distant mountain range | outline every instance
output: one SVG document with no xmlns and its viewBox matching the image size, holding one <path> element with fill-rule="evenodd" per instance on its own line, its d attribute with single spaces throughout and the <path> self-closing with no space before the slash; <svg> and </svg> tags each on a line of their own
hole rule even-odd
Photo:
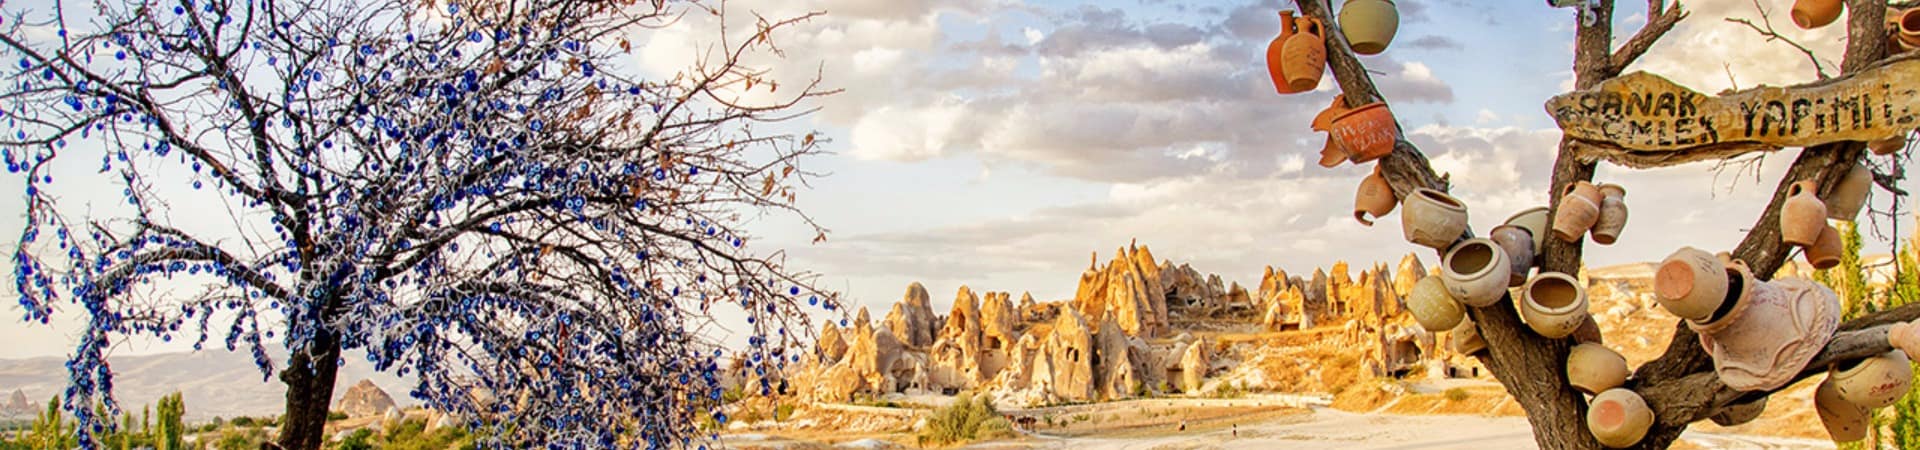
<svg viewBox="0 0 1920 450">
<path fill-rule="evenodd" d="M 136 411 L 175 391 L 183 392 L 189 421 L 209 420 L 215 417 L 258 416 L 278 415 L 284 411 L 284 385 L 276 378 L 264 378 L 249 354 L 221 351 L 110 357 L 115 374 L 115 395 L 124 407 Z M 68 373 L 60 356 L 25 359 L 0 359 L 0 417 L 29 417 L 44 409 L 45 402 L 54 395 L 64 392 L 68 385 Z M 350 357 L 339 374 L 334 395 L 336 403 L 358 381 L 366 379 L 392 394 L 396 403 L 403 407 L 420 403 L 405 394 L 415 385 L 416 381 L 373 371 L 370 365 Z M 276 364 L 284 364 L 286 359 L 283 352 L 273 352 Z M 14 405 L 17 391 L 27 401 L 27 405 Z"/>
</svg>

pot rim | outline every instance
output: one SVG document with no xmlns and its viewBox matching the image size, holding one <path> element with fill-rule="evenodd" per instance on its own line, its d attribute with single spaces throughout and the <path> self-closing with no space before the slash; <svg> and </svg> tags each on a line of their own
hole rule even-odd
<svg viewBox="0 0 1920 450">
<path fill-rule="evenodd" d="M 1550 213 L 1550 208 L 1543 206 L 1538 206 L 1520 211 L 1508 217 L 1503 223 L 1517 225 L 1516 223 L 1521 217 L 1536 213 L 1541 214 L 1546 214 Z"/>
<path fill-rule="evenodd" d="M 1562 315 L 1579 310 L 1584 311 L 1587 306 L 1588 300 L 1586 296 L 1585 288 L 1580 285 L 1577 279 L 1567 274 L 1559 272 L 1545 272 L 1537 275 L 1526 283 L 1522 289 L 1523 301 L 1529 308 L 1545 314 L 1557 316 Z M 1535 302 L 1532 293 L 1535 284 L 1550 278 L 1561 279 L 1576 290 L 1576 300 L 1564 306 L 1555 308 L 1550 308 Z"/>
<path fill-rule="evenodd" d="M 1604 194 L 1610 191 L 1617 191 L 1619 196 L 1623 198 L 1626 194 L 1626 191 L 1623 186 L 1618 184 L 1608 183 L 1599 185 L 1598 188 Z"/>
<path fill-rule="evenodd" d="M 1729 284 L 1733 283 L 1737 278 L 1740 284 L 1737 295 L 1732 299 L 1735 303 L 1727 313 L 1717 321 L 1703 323 L 1688 319 L 1684 319 L 1689 327 L 1699 334 L 1709 334 L 1720 331 L 1726 328 L 1745 312 L 1750 306 L 1752 294 L 1762 282 L 1756 279 L 1745 265 L 1728 264 L 1726 269 L 1729 273 Z M 1729 286 L 1729 294 L 1733 294 L 1733 286 Z M 1707 318 L 1712 321 L 1712 315 Z"/>
<path fill-rule="evenodd" d="M 1337 123 L 1349 117 L 1376 109 L 1387 109 L 1387 104 L 1380 102 L 1375 102 L 1349 109 L 1333 117 L 1330 122 Z M 1390 109 L 1384 112 L 1390 117 L 1392 117 Z"/>
<path fill-rule="evenodd" d="M 1499 266 L 1505 265 L 1505 251 L 1495 242 L 1486 238 L 1475 238 L 1464 241 L 1450 249 L 1442 260 L 1441 274 L 1449 278 L 1464 281 L 1482 278 L 1492 273 Z M 1489 254 L 1489 261 L 1482 267 L 1471 273 L 1458 273 L 1453 270 L 1452 260 L 1459 252 L 1475 245 L 1485 245 Z"/>
<path fill-rule="evenodd" d="M 1848 380 L 1865 372 L 1870 362 L 1879 358 L 1902 359 L 1907 359 L 1904 353 L 1899 350 L 1893 350 L 1885 353 L 1866 358 L 1861 359 L 1854 363 L 1853 367 L 1842 369 L 1838 363 L 1831 370 L 1830 378 L 1837 381 Z M 1906 362 L 1910 367 L 1910 360 Z M 1897 353 L 1897 358 L 1892 355 Z"/>
<path fill-rule="evenodd" d="M 1920 35 L 1920 8 L 1909 8 L 1899 15 L 1899 32 L 1903 34 L 1912 35 Z M 1907 26 L 1911 24 L 1915 26 L 1911 28 Z"/>
<path fill-rule="evenodd" d="M 1420 188 L 1415 191 L 1415 195 L 1409 198 L 1426 198 L 1430 203 L 1447 210 L 1452 211 L 1465 212 L 1466 208 L 1464 203 L 1444 192 L 1429 188 Z"/>
</svg>

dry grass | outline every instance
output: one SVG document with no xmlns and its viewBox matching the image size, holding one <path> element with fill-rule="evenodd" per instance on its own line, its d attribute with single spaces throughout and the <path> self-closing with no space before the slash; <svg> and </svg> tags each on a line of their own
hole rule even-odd
<svg viewBox="0 0 1920 450">
<path fill-rule="evenodd" d="M 1157 436 L 1180 432 L 1180 427 L 1184 422 L 1187 432 L 1201 432 L 1228 428 L 1237 424 L 1266 423 L 1292 416 L 1305 417 L 1309 411 L 1302 408 L 1272 406 L 1238 407 L 1154 406 L 1150 404 L 1133 403 L 1126 407 L 1052 417 L 1054 425 L 1050 426 L 1042 422 L 1036 431 L 1050 435 L 1074 437 L 1083 436 L 1118 437 L 1133 436 Z"/>
</svg>

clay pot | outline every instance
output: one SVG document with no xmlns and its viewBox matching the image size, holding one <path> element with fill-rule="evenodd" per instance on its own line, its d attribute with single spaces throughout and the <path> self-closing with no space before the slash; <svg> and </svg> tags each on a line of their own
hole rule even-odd
<svg viewBox="0 0 1920 450">
<path fill-rule="evenodd" d="M 1804 180 L 1791 185 L 1788 192 L 1789 197 L 1781 209 L 1779 225 L 1783 242 L 1791 245 L 1804 247 L 1813 245 L 1817 240 L 1821 231 L 1826 225 L 1827 210 L 1824 204 L 1818 197 L 1818 186 L 1813 180 Z"/>
<path fill-rule="evenodd" d="M 1555 237 L 1566 242 L 1575 242 L 1588 232 L 1597 222 L 1604 197 L 1597 187 L 1588 182 L 1578 181 L 1563 189 L 1562 198 L 1552 224 Z"/>
<path fill-rule="evenodd" d="M 1835 21 L 1840 15 L 1843 5 L 1843 0 L 1797 0 L 1792 7 L 1790 14 L 1793 22 L 1798 26 L 1804 29 L 1811 29 L 1825 26 Z"/>
<path fill-rule="evenodd" d="M 1734 426 L 1750 422 L 1759 417 L 1765 410 L 1767 403 L 1767 398 L 1763 397 L 1761 399 L 1741 404 L 1730 405 L 1724 408 L 1718 413 L 1710 417 L 1711 421 L 1718 425 L 1727 427 Z"/>
<path fill-rule="evenodd" d="M 1465 316 L 1465 311 L 1461 304 L 1451 296 L 1443 281 L 1437 276 L 1429 276 L 1417 281 L 1404 301 L 1407 307 L 1423 328 L 1430 332 L 1445 331 L 1456 327 Z"/>
<path fill-rule="evenodd" d="M 1577 389 L 1590 395 L 1621 386 L 1628 376 L 1629 372 L 1626 361 L 1620 354 L 1601 345 L 1592 343 L 1582 343 L 1571 348 L 1566 367 L 1567 375 L 1570 384 Z"/>
<path fill-rule="evenodd" d="M 1905 353 L 1896 350 L 1837 367 L 1830 371 L 1829 380 L 1845 401 L 1870 409 L 1890 406 L 1909 392 L 1913 375 L 1910 360 Z"/>
<path fill-rule="evenodd" d="M 1603 194 L 1603 199 L 1600 205 L 1600 212 L 1595 224 L 1591 231 L 1594 242 L 1604 245 L 1610 245 L 1614 243 L 1626 225 L 1628 217 L 1628 209 L 1624 201 L 1625 191 L 1623 187 L 1615 184 L 1605 184 L 1598 187 Z"/>
<path fill-rule="evenodd" d="M 1329 145 L 1339 145 L 1353 163 L 1366 163 L 1390 154 L 1399 139 L 1399 132 L 1397 124 L 1391 112 L 1384 103 L 1377 102 L 1358 107 L 1341 113 L 1332 118 L 1329 131 Z"/>
<path fill-rule="evenodd" d="M 1506 292 L 1511 266 L 1503 249 L 1491 239 L 1478 238 L 1464 241 L 1447 252 L 1443 259 L 1440 274 L 1449 294 L 1458 301 L 1471 306 L 1484 307 L 1497 303 Z"/>
<path fill-rule="evenodd" d="M 1534 254 L 1539 255 L 1543 250 L 1544 242 L 1549 233 L 1550 216 L 1548 207 L 1536 207 L 1521 211 L 1508 218 L 1504 223 L 1510 225 L 1515 225 L 1527 230 L 1532 235 Z"/>
<path fill-rule="evenodd" d="M 1393 0 L 1347 0 L 1339 12 L 1339 26 L 1354 52 L 1363 55 L 1373 55 L 1383 52 L 1393 39 L 1397 31 L 1399 19 Z"/>
<path fill-rule="evenodd" d="M 1654 420 L 1654 414 L 1642 397 L 1633 391 L 1621 388 L 1613 388 L 1596 395 L 1590 403 L 1587 418 L 1587 425 L 1594 436 L 1602 445 L 1612 448 L 1622 448 L 1631 446 L 1641 440 Z"/>
<path fill-rule="evenodd" d="M 1520 315 L 1526 324 L 1539 335 L 1553 339 L 1565 338 L 1570 335 L 1588 319 L 1588 302 L 1583 288 L 1573 276 L 1557 272 L 1543 272 L 1532 279 L 1521 289 Z"/>
<path fill-rule="evenodd" d="M 1409 242 L 1438 250 L 1446 249 L 1467 231 L 1468 224 L 1466 207 L 1463 203 L 1441 191 L 1425 188 L 1421 188 L 1403 201 L 1402 217 L 1404 238 Z"/>
<path fill-rule="evenodd" d="M 1888 332 L 1889 343 L 1895 348 L 1908 355 L 1909 359 L 1920 359 L 1920 337 L 1920 326 L 1913 322 L 1900 322 L 1890 326 Z"/>
<path fill-rule="evenodd" d="M 1368 215 L 1377 218 L 1390 213 L 1398 205 L 1398 200 L 1389 183 L 1380 173 L 1380 169 L 1376 165 L 1375 172 L 1363 179 L 1356 194 L 1354 213 L 1355 219 L 1367 226 L 1373 225 L 1373 220 L 1369 219 Z"/>
<path fill-rule="evenodd" d="M 1296 20 L 1293 10 L 1283 10 L 1279 12 L 1281 29 L 1280 34 L 1269 43 L 1266 52 L 1266 62 L 1270 77 L 1278 94 L 1290 94 L 1304 91 L 1307 89 L 1295 89 L 1289 81 L 1285 68 L 1286 57 L 1284 51 L 1284 47 L 1287 41 L 1297 33 Z"/>
<path fill-rule="evenodd" d="M 1903 48 L 1909 50 L 1920 48 L 1920 8 L 1909 8 L 1901 13 L 1898 19 L 1898 32 L 1897 39 Z"/>
<path fill-rule="evenodd" d="M 1840 234 L 1833 226 L 1826 226 L 1822 231 L 1819 237 L 1813 245 L 1805 248 L 1804 256 L 1807 261 L 1814 269 L 1823 270 L 1837 266 L 1840 262 L 1844 247 Z"/>
<path fill-rule="evenodd" d="M 1896 153 L 1903 150 L 1907 143 L 1906 137 L 1900 137 L 1878 140 L 1869 142 L 1868 147 L 1871 153 L 1882 156 Z"/>
<path fill-rule="evenodd" d="M 1654 288 L 1656 300 L 1669 311 L 1685 320 L 1700 321 L 1708 319 L 1723 303 L 1728 293 L 1729 272 L 1725 264 L 1714 255 L 1694 247 L 1683 247 L 1666 258 L 1657 269 Z"/>
<path fill-rule="evenodd" d="M 1869 409 L 1844 400 L 1834 385 L 1834 380 L 1830 376 L 1817 387 L 1814 397 L 1816 412 L 1832 440 L 1838 442 L 1846 442 L 1859 441 L 1866 436 L 1870 423 L 1868 415 Z"/>
<path fill-rule="evenodd" d="M 1833 220 L 1853 221 L 1864 207 L 1873 184 L 1872 173 L 1864 164 L 1856 164 L 1841 181 L 1829 195 L 1825 205 L 1827 209 L 1827 218 Z"/>
<path fill-rule="evenodd" d="M 1534 242 L 1531 232 L 1524 228 L 1513 225 L 1500 225 L 1490 231 L 1489 239 L 1495 242 L 1506 254 L 1509 267 L 1508 287 L 1516 287 L 1525 283 L 1533 264 L 1534 254 Z"/>
<path fill-rule="evenodd" d="M 1319 84 L 1326 63 L 1323 24 L 1317 19 L 1310 17 L 1300 17 L 1295 19 L 1296 32 L 1285 41 L 1282 50 L 1282 64 L 1288 86 L 1296 92 L 1310 90 Z"/>
<path fill-rule="evenodd" d="M 1744 391 L 1760 390 L 1771 391 L 1787 384 L 1825 345 L 1837 327 L 1840 311 L 1838 296 L 1831 290 L 1805 279 L 1787 278 L 1762 283 L 1752 276 L 1746 267 L 1735 265 L 1728 298 L 1735 302 L 1707 322 L 1687 321 L 1687 325 L 1698 333 L 1702 345 L 1712 357 L 1716 373 L 1722 382 L 1733 389 Z"/>
<path fill-rule="evenodd" d="M 1470 317 L 1464 319 L 1450 331 L 1450 346 L 1455 353 L 1462 355 L 1471 355 L 1486 350 L 1486 343 L 1479 333 Z"/>
</svg>

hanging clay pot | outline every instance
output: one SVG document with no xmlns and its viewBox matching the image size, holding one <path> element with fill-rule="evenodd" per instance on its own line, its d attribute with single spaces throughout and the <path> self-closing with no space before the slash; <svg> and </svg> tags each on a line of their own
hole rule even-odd
<svg viewBox="0 0 1920 450">
<path fill-rule="evenodd" d="M 1728 293 L 1729 273 L 1726 265 L 1714 255 L 1694 247 L 1683 247 L 1669 256 L 1661 263 L 1656 271 L 1654 291 L 1656 299 L 1664 308 L 1683 319 L 1694 321 L 1705 321 L 1722 305 Z"/>
<path fill-rule="evenodd" d="M 1870 191 L 1874 183 L 1871 171 L 1863 164 L 1856 164 L 1833 190 L 1825 203 L 1828 219 L 1850 221 L 1854 220 L 1865 205 Z"/>
<path fill-rule="evenodd" d="M 1536 276 L 1521 289 L 1520 315 L 1526 324 L 1539 335 L 1553 339 L 1565 338 L 1570 335 L 1588 319 L 1588 302 L 1584 290 L 1576 278 L 1560 272 L 1544 272 Z"/>
<path fill-rule="evenodd" d="M 1281 30 L 1279 35 L 1270 42 L 1266 50 L 1266 65 L 1276 90 L 1280 94 L 1291 94 L 1305 91 L 1307 89 L 1296 89 L 1292 86 L 1286 73 L 1285 66 L 1286 57 L 1284 51 L 1285 43 L 1297 33 L 1296 20 L 1293 10 L 1283 10 L 1279 12 Z"/>
<path fill-rule="evenodd" d="M 1642 397 L 1633 391 L 1622 388 L 1613 388 L 1596 395 L 1590 403 L 1587 418 L 1587 425 L 1594 436 L 1602 445 L 1612 448 L 1622 448 L 1631 446 L 1642 439 L 1654 420 L 1654 414 Z"/>
<path fill-rule="evenodd" d="M 1461 304 L 1453 298 L 1439 276 L 1429 276 L 1417 281 L 1405 299 L 1405 303 L 1408 309 L 1423 328 L 1430 332 L 1445 331 L 1456 327 L 1466 314 Z"/>
<path fill-rule="evenodd" d="M 1897 39 L 1903 49 L 1910 50 L 1920 47 L 1920 8 L 1908 8 L 1900 14 L 1898 20 L 1898 32 Z"/>
<path fill-rule="evenodd" d="M 1536 207 L 1521 211 L 1509 217 L 1504 223 L 1510 225 L 1518 226 L 1525 229 L 1531 234 L 1533 242 L 1533 250 L 1536 255 L 1542 253 L 1545 240 L 1550 232 L 1550 210 L 1546 207 Z"/>
<path fill-rule="evenodd" d="M 1840 263 L 1841 255 L 1844 251 L 1844 245 L 1838 231 L 1833 226 L 1826 226 L 1814 244 L 1805 248 L 1803 254 L 1808 263 L 1816 270 L 1823 270 L 1833 268 Z"/>
<path fill-rule="evenodd" d="M 1394 2 L 1390 0 L 1347 0 L 1343 5 L 1338 16 L 1339 26 L 1354 52 L 1363 55 L 1373 55 L 1383 52 L 1390 44 L 1396 34 L 1399 21 L 1399 17 Z"/>
<path fill-rule="evenodd" d="M 1468 225 L 1465 204 L 1441 191 L 1421 187 L 1414 194 L 1403 200 L 1402 218 L 1404 238 L 1411 243 L 1439 250 L 1447 249 L 1466 232 Z"/>
<path fill-rule="evenodd" d="M 1398 201 L 1388 181 L 1381 175 L 1380 169 L 1377 165 L 1372 174 L 1363 179 L 1356 194 L 1354 213 L 1355 219 L 1367 226 L 1373 225 L 1373 220 L 1369 219 L 1368 215 L 1377 218 L 1388 214 L 1398 205 Z"/>
<path fill-rule="evenodd" d="M 1794 4 L 1790 13 L 1792 21 L 1798 26 L 1804 29 L 1811 29 L 1825 26 L 1832 23 L 1839 17 L 1843 7 L 1843 0 L 1797 0 Z"/>
<path fill-rule="evenodd" d="M 1605 198 L 1597 187 L 1586 181 L 1578 181 L 1564 188 L 1559 206 L 1552 224 L 1555 237 L 1566 242 L 1575 242 L 1588 232 L 1597 222 L 1600 212 L 1600 205 Z"/>
<path fill-rule="evenodd" d="M 1533 263 L 1534 256 L 1533 237 L 1527 229 L 1513 225 L 1500 225 L 1490 231 L 1489 239 L 1493 240 L 1506 254 L 1510 269 L 1509 272 L 1508 287 L 1516 287 L 1525 283 Z"/>
<path fill-rule="evenodd" d="M 1812 180 L 1805 180 L 1792 184 L 1788 191 L 1789 197 L 1781 209 L 1779 225 L 1783 243 L 1804 247 L 1813 245 L 1817 240 L 1821 231 L 1826 225 L 1827 211 L 1825 206 L 1818 196 L 1818 185 Z"/>
<path fill-rule="evenodd" d="M 1890 345 L 1908 355 L 1909 359 L 1920 359 L 1920 326 L 1913 322 L 1899 322 L 1890 326 L 1888 332 L 1888 338 Z"/>
<path fill-rule="evenodd" d="M 1876 356 L 1834 367 L 1828 378 L 1845 401 L 1871 409 L 1890 406 L 1909 392 L 1913 375 L 1910 360 L 1903 352 L 1895 350 Z"/>
<path fill-rule="evenodd" d="M 1824 346 L 1837 328 L 1840 310 L 1838 296 L 1831 290 L 1805 279 L 1789 278 L 1760 283 L 1745 266 L 1735 265 L 1729 288 L 1734 304 L 1705 322 L 1687 320 L 1687 325 L 1698 333 L 1702 345 L 1713 359 L 1716 373 L 1722 382 L 1733 389 L 1744 391 L 1771 391 L 1787 384 Z"/>
<path fill-rule="evenodd" d="M 1318 19 L 1303 16 L 1295 19 L 1296 32 L 1286 40 L 1282 48 L 1283 58 L 1282 63 L 1289 87 L 1297 92 L 1312 89 L 1319 84 L 1326 63 L 1323 25 Z"/>
<path fill-rule="evenodd" d="M 1317 164 L 1323 167 L 1330 168 L 1335 167 L 1351 159 L 1347 149 L 1335 139 L 1331 138 L 1331 134 L 1333 119 L 1342 115 L 1351 110 L 1346 105 L 1344 94 L 1334 95 L 1330 105 L 1321 111 L 1311 121 L 1310 126 L 1313 131 L 1329 132 L 1330 136 L 1324 144 L 1320 153 L 1321 157 Z"/>
<path fill-rule="evenodd" d="M 1507 254 L 1493 241 L 1482 237 L 1465 241 L 1449 250 L 1443 259 L 1440 274 L 1448 291 L 1455 300 L 1471 306 L 1484 307 L 1497 303 L 1506 292 L 1511 267 L 1507 259 Z"/>
<path fill-rule="evenodd" d="M 1842 398 L 1830 374 L 1828 378 L 1819 384 L 1814 395 L 1814 404 L 1817 414 L 1832 440 L 1836 442 L 1850 442 L 1862 440 L 1867 434 L 1870 425 L 1869 416 L 1870 409 L 1847 401 Z"/>
<path fill-rule="evenodd" d="M 1471 355 L 1486 350 L 1486 343 L 1479 333 L 1470 317 L 1464 319 L 1449 332 L 1449 344 L 1454 352 L 1461 355 Z"/>
<path fill-rule="evenodd" d="M 1593 240 L 1597 243 L 1603 245 L 1610 245 L 1617 241 L 1619 235 L 1626 225 L 1628 217 L 1628 209 L 1624 201 L 1625 191 L 1623 187 L 1616 184 L 1603 184 L 1598 187 L 1603 194 L 1603 199 L 1600 205 L 1600 213 L 1591 232 Z"/>
<path fill-rule="evenodd" d="M 1767 404 L 1767 398 L 1763 397 L 1758 400 L 1740 404 L 1735 404 L 1722 408 L 1720 412 L 1710 417 L 1711 421 L 1720 426 L 1727 427 L 1748 423 L 1759 417 L 1764 411 Z"/>
<path fill-rule="evenodd" d="M 1329 137 L 1331 145 L 1340 145 L 1353 163 L 1364 163 L 1379 159 L 1391 153 L 1399 139 L 1399 130 L 1393 115 L 1385 104 L 1376 102 L 1348 110 L 1332 118 Z"/>
<path fill-rule="evenodd" d="M 1907 143 L 1905 136 L 1879 140 L 1869 142 L 1868 147 L 1871 153 L 1882 156 L 1896 153 L 1904 149 Z M 1920 11 L 1920 8 L 1915 9 Z"/>
<path fill-rule="evenodd" d="M 1587 394 L 1596 394 L 1622 385 L 1628 376 L 1629 372 L 1625 359 L 1618 353 L 1602 345 L 1593 343 L 1583 343 L 1573 347 L 1570 351 L 1566 367 L 1567 375 L 1570 385 Z"/>
</svg>

